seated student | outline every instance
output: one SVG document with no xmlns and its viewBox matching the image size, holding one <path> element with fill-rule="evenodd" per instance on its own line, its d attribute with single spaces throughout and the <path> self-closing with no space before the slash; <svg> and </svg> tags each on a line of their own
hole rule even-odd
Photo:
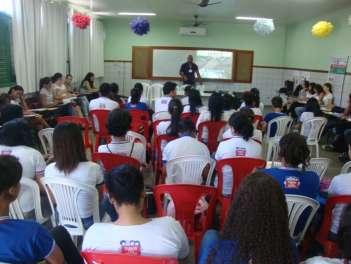
<svg viewBox="0 0 351 264">
<path fill-rule="evenodd" d="M 90 72 L 88 72 L 82 81 L 80 85 L 80 90 L 82 91 L 89 92 L 96 91 L 97 89 L 94 83 L 95 77 L 94 73 Z"/>
<path fill-rule="evenodd" d="M 318 99 L 319 98 L 317 93 L 315 87 L 316 84 L 314 83 L 310 83 L 310 85 L 306 94 L 306 99 L 308 100 L 310 98 L 314 98 Z"/>
<path fill-rule="evenodd" d="M 252 109 L 253 111 L 255 116 L 262 116 L 262 112 L 258 106 L 256 105 L 259 103 L 257 97 L 252 92 L 248 91 L 243 93 L 242 98 L 245 104 L 244 103 L 244 107 L 242 103 L 241 109 L 242 108 L 245 107 L 248 107 Z"/>
<path fill-rule="evenodd" d="M 282 113 L 283 103 L 283 101 L 281 97 L 279 96 L 274 96 L 271 101 L 272 105 L 273 111 L 269 113 L 264 117 L 264 121 L 261 123 L 262 129 L 263 130 L 265 131 L 267 128 L 268 123 L 272 120 L 278 117 L 286 116 L 286 114 Z M 276 125 L 275 127 L 273 126 L 271 130 L 271 135 L 270 133 L 269 137 L 273 137 L 276 133 Z"/>
<path fill-rule="evenodd" d="M 350 195 L 351 195 L 351 173 L 347 173 L 343 174 L 340 174 L 332 178 L 331 184 L 330 185 L 328 191 L 329 196 Z M 332 224 L 330 232 L 331 232 L 330 236 L 335 239 L 339 229 L 339 224 L 341 217 L 343 211 L 345 207 L 344 205 L 336 205 L 336 206 L 333 211 Z M 348 154 L 351 159 L 351 131 L 347 131 L 349 132 L 345 134 L 345 143 L 347 144 L 348 148 Z"/>
<path fill-rule="evenodd" d="M 170 101 L 168 105 L 168 111 L 171 117 L 171 121 L 162 121 L 156 126 L 157 135 L 162 135 L 167 134 L 171 136 L 178 136 L 178 124 L 181 120 L 181 115 L 183 111 L 183 106 L 180 100 L 176 98 Z"/>
<path fill-rule="evenodd" d="M 4 154 L 0 156 L 0 243 L 0 263 L 36 263 L 45 260 L 49 263 L 55 263 L 59 264 L 64 263 L 64 258 L 62 252 L 46 229 L 36 222 L 24 220 L 9 219 L 9 207 L 12 202 L 15 201 L 20 191 L 20 183 L 21 175 L 23 174 L 21 165 L 15 157 Z"/>
<path fill-rule="evenodd" d="M 57 105 L 59 101 L 56 101 L 54 98 L 54 94 L 53 92 L 51 78 L 47 77 L 43 77 L 45 78 L 40 79 L 39 86 L 39 99 L 42 107 L 51 107 Z"/>
<path fill-rule="evenodd" d="M 307 145 L 304 137 L 296 133 L 289 133 L 281 138 L 279 145 L 279 157 L 282 163 L 282 167 L 276 168 L 265 169 L 262 171 L 274 177 L 279 183 L 285 194 L 292 194 L 306 196 L 315 199 L 319 192 L 319 177 L 314 171 L 306 171 L 305 169 L 308 165 L 310 157 L 310 151 Z M 302 169 L 298 167 L 302 165 Z"/>
<path fill-rule="evenodd" d="M 110 85 L 111 89 L 111 93 L 110 98 L 115 101 L 119 104 L 120 108 L 124 108 L 123 107 L 125 103 L 125 102 L 121 96 L 119 94 L 119 85 L 116 83 L 111 83 Z"/>
<path fill-rule="evenodd" d="M 333 107 L 333 99 L 332 87 L 331 83 L 327 82 L 328 83 L 324 83 L 323 87 L 323 91 L 320 95 L 319 101 L 320 100 L 322 106 L 326 108 L 327 110 L 331 110 Z"/>
<path fill-rule="evenodd" d="M 132 119 L 130 114 L 128 111 L 120 109 L 115 109 L 111 111 L 108 117 L 107 126 L 109 133 L 112 137 L 112 141 L 108 144 L 99 146 L 98 151 L 100 153 L 112 153 L 120 155 L 127 156 L 137 159 L 141 164 L 146 164 L 146 152 L 145 148 L 143 144 L 139 142 L 131 142 L 126 139 L 126 135 L 130 127 Z"/>
<path fill-rule="evenodd" d="M 322 114 L 321 109 L 320 111 L 320 106 L 318 102 L 315 98 L 310 98 L 307 102 L 305 107 L 305 111 L 301 114 L 300 118 L 300 122 L 302 122 L 302 123 L 312 119 L 312 118 L 321 116 Z M 309 135 L 310 129 L 311 128 L 307 127 L 306 128 L 304 132 L 304 136 L 306 137 Z"/>
<path fill-rule="evenodd" d="M 58 177 L 67 178 L 76 181 L 76 182 L 86 184 L 94 187 L 103 183 L 103 173 L 101 167 L 95 163 L 87 160 L 81 130 L 78 125 L 71 123 L 64 123 L 56 126 L 53 135 L 53 146 L 54 162 L 47 166 L 45 170 L 45 177 Z M 78 211 L 83 223 L 84 228 L 86 229 L 93 224 L 93 197 L 90 197 L 87 193 L 81 192 L 78 196 Z"/>
<path fill-rule="evenodd" d="M 210 121 L 219 121 L 223 120 L 223 98 L 221 94 L 216 92 L 213 92 L 209 98 L 208 105 L 208 110 L 205 110 L 201 112 L 199 117 L 197 121 L 196 128 L 198 129 L 199 124 L 203 122 Z"/>
<path fill-rule="evenodd" d="M 144 204 L 144 196 L 145 198 L 143 177 L 139 170 L 125 164 L 114 169 L 105 176 L 105 183 L 111 201 L 119 216 L 117 221 L 110 223 L 95 223 L 86 233 L 83 241 L 82 250 L 103 251 L 126 253 L 134 255 L 163 256 L 176 257 L 174 258 L 183 259 L 187 257 L 189 253 L 189 247 L 188 240 L 180 224 L 174 218 L 168 217 L 164 217 L 148 219 L 143 217 L 141 212 Z"/>
<path fill-rule="evenodd" d="M 342 214 L 342 219 L 341 221 L 339 230 L 336 238 L 336 242 L 341 252 L 341 258 L 336 259 L 336 258 L 332 259 L 323 257 L 315 257 L 308 259 L 304 262 L 301 264 L 349 264 L 351 259 L 351 246 L 350 248 L 351 242 L 351 207 L 350 205 L 345 208 L 343 213 Z"/>
<path fill-rule="evenodd" d="M 135 83 L 135 84 L 133 88 L 136 88 L 138 91 L 139 89 L 140 95 L 141 93 L 140 102 L 147 104 L 145 105 L 148 105 L 148 101 L 146 97 L 143 94 L 144 89 L 142 83 L 139 82 Z M 128 99 L 128 103 L 132 102 L 131 101 L 131 96 L 129 96 Z"/>
<path fill-rule="evenodd" d="M 181 101 L 183 105 L 184 108 L 186 106 L 189 105 L 189 92 L 192 88 L 192 86 L 191 85 L 187 85 L 186 87 L 185 85 L 184 92 L 184 96 L 181 100 Z"/>
<path fill-rule="evenodd" d="M 201 98 L 200 91 L 199 91 L 195 89 L 190 89 L 188 92 L 188 104 L 186 105 L 183 104 L 183 101 L 182 103 L 184 108 L 183 113 L 190 113 L 195 114 L 200 113 L 203 109 L 202 99 Z"/>
<path fill-rule="evenodd" d="M 95 99 L 91 100 L 89 104 L 89 111 L 96 110 L 107 110 L 111 111 L 116 108 L 119 108 L 119 104 L 113 100 L 109 98 L 112 92 L 112 90 L 110 84 L 106 83 L 101 83 L 99 91 L 100 97 Z"/>
<path fill-rule="evenodd" d="M 229 158 L 242 157 L 256 158 L 261 159 L 262 145 L 256 141 L 252 139 L 253 135 L 254 128 L 251 122 L 245 114 L 239 112 L 233 114 L 229 120 L 229 124 L 231 128 L 232 132 L 235 136 L 228 140 L 224 141 L 220 143 L 216 152 L 215 157 L 216 160 L 220 160 Z M 233 178 L 231 173 L 231 169 L 224 168 L 223 173 L 223 194 L 232 194 L 232 184 Z"/>
<path fill-rule="evenodd" d="M 166 82 L 163 87 L 163 96 L 159 98 L 156 99 L 155 104 L 155 113 L 163 112 L 167 112 L 168 110 L 168 105 L 171 100 L 176 96 L 176 90 L 177 84 L 173 82 Z"/>
<path fill-rule="evenodd" d="M 210 160 L 210 154 L 208 149 L 206 145 L 196 139 L 196 131 L 195 126 L 191 120 L 183 120 L 178 123 L 178 134 L 179 138 L 171 141 L 166 145 L 163 151 L 162 158 L 163 162 L 166 163 L 171 160 L 182 157 L 193 156 L 201 156 L 209 160 Z M 183 179 L 177 179 L 175 176 L 177 175 L 167 175 L 166 180 L 166 184 L 173 183 L 184 183 Z M 200 184 L 207 179 L 199 179 L 192 184 Z M 187 175 L 183 175 L 185 180 Z"/>
<path fill-rule="evenodd" d="M 251 108 L 246 107 L 240 109 L 239 112 L 247 117 L 251 122 L 254 126 L 254 113 Z M 254 127 L 254 129 L 252 139 L 259 142 L 260 143 L 262 143 L 262 131 Z M 223 140 L 229 139 L 235 137 L 235 135 L 232 130 L 229 125 L 229 127 L 223 134 Z M 235 114 L 234 112 L 232 115 Z"/>
<path fill-rule="evenodd" d="M 254 263 L 297 264 L 297 251 L 290 238 L 286 199 L 278 183 L 271 177 L 261 172 L 255 172 L 244 179 L 239 188 L 232 203 L 225 222 L 224 228 L 221 233 L 214 230 L 210 230 L 205 233 L 201 244 L 198 264 L 212 263 L 213 264 L 228 263 L 245 264 Z"/>
<path fill-rule="evenodd" d="M 258 110 L 254 110 L 256 116 L 257 115 L 262 115 L 262 110 L 264 109 L 264 105 L 261 101 L 260 103 L 260 93 L 258 89 L 257 88 L 253 88 L 249 91 L 244 93 L 243 96 L 243 101 L 240 107 L 241 108 L 248 107 L 252 108 L 251 103 L 250 101 L 250 105 L 247 105 L 245 100 L 247 100 L 250 98 L 244 98 L 245 94 L 249 92 L 251 93 L 252 97 L 252 99 L 249 99 L 253 101 L 253 107 L 255 108 L 259 108 L 261 114 L 259 114 Z"/>
<path fill-rule="evenodd" d="M 141 102 L 141 90 L 137 88 L 133 88 L 131 91 L 131 100 L 126 104 L 125 108 L 128 110 L 135 110 L 148 111 L 148 108 L 146 103 Z"/>
<path fill-rule="evenodd" d="M 32 138 L 28 124 L 24 119 L 15 119 L 4 124 L 0 131 L 0 155 L 11 155 L 17 157 L 22 166 L 22 177 L 31 179 L 36 181 L 43 193 L 45 193 L 40 180 L 44 175 L 46 164 L 44 159 L 40 152 L 33 148 Z M 31 190 L 25 187 L 20 189 L 19 202 L 22 210 L 25 214 L 26 219 L 34 217 L 34 198 Z"/>
<path fill-rule="evenodd" d="M 11 87 L 8 93 L 10 97 L 10 103 L 13 104 L 18 105 L 22 107 L 24 111 L 28 111 L 29 109 L 24 96 L 24 91 L 23 87 L 19 85 L 14 85 L 16 86 Z"/>
<path fill-rule="evenodd" d="M 75 90 L 72 83 L 73 81 L 73 76 L 70 74 L 66 74 L 64 82 L 64 84 L 69 92 L 72 93 L 76 92 L 75 91 Z"/>
<path fill-rule="evenodd" d="M 0 118 L 1 122 L 0 122 L 2 125 L 5 124 L 5 123 L 18 118 L 23 118 L 23 108 L 18 105 L 8 104 L 4 106 L 3 106 L 0 112 Z"/>
<path fill-rule="evenodd" d="M 228 121 L 233 113 L 237 111 L 234 108 L 234 97 L 228 93 L 225 93 L 222 95 L 223 99 L 223 115 L 222 117 L 223 121 Z"/>
<path fill-rule="evenodd" d="M 55 73 L 52 77 L 51 79 L 54 98 L 55 100 L 62 101 L 62 100 L 68 98 L 76 96 L 67 90 L 67 88 L 64 83 L 63 75 L 60 73 Z"/>
</svg>

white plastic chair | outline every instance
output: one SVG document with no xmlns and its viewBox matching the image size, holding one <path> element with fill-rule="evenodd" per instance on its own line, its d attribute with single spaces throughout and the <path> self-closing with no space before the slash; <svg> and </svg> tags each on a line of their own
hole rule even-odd
<svg viewBox="0 0 351 264">
<path fill-rule="evenodd" d="M 194 156 L 190 156 L 182 157 L 171 160 L 166 163 L 166 170 L 167 172 L 166 183 L 169 184 L 175 183 L 180 184 L 180 183 L 187 184 L 202 184 L 203 180 L 202 174 L 206 166 L 208 165 L 210 166 L 208 174 L 206 178 L 207 180 L 210 176 L 210 172 L 213 172 L 211 160 L 202 156 L 198 156 L 192 155 Z"/>
<path fill-rule="evenodd" d="M 126 139 L 131 142 L 133 142 L 137 140 L 144 145 L 145 151 L 147 146 L 147 141 L 145 137 L 142 135 L 136 132 L 132 131 L 128 131 L 126 135 Z"/>
<path fill-rule="evenodd" d="M 47 129 L 43 129 L 38 132 L 38 136 L 40 140 L 43 150 L 45 155 L 52 154 L 53 154 L 53 134 L 54 128 L 45 128 Z"/>
<path fill-rule="evenodd" d="M 280 150 L 279 143 L 280 139 L 278 138 L 274 139 L 272 139 L 268 142 L 268 146 L 266 160 L 267 162 L 271 162 L 272 166 L 273 167 L 277 165 L 275 163 L 279 162 L 279 148 Z"/>
<path fill-rule="evenodd" d="M 319 202 L 311 198 L 303 196 L 297 195 L 286 195 L 286 199 L 288 210 L 290 237 L 298 244 L 302 241 L 307 230 L 311 222 L 319 207 Z M 305 220 L 303 229 L 299 233 L 295 234 L 298 222 L 305 210 L 308 210 L 308 216 Z"/>
<path fill-rule="evenodd" d="M 159 83 L 154 83 L 149 86 L 146 96 L 151 105 L 153 105 L 156 98 L 158 98 L 162 96 L 163 86 L 163 84 Z"/>
<path fill-rule="evenodd" d="M 19 203 L 18 199 L 17 199 L 11 203 L 9 209 L 9 214 L 10 218 L 15 219 L 24 219 L 24 215 L 23 214 L 20 206 Z"/>
<path fill-rule="evenodd" d="M 90 197 L 94 197 L 92 202 L 94 206 L 93 218 L 94 222 L 99 222 L 99 214 L 98 193 L 95 187 L 77 182 L 70 179 L 59 177 L 45 177 L 41 179 L 48 195 L 50 203 L 51 208 L 54 213 L 55 209 L 55 204 L 58 215 L 59 224 L 65 227 L 71 236 L 80 236 L 84 235 L 85 231 L 82 221 L 79 214 L 78 203 L 77 203 L 79 194 L 83 194 Z"/>
<path fill-rule="evenodd" d="M 308 146 L 314 146 L 316 149 L 316 157 L 319 158 L 319 142 L 326 124 L 327 124 L 327 119 L 323 117 L 315 117 L 302 123 L 301 131 L 301 135 L 307 136 L 306 137 L 306 141 Z"/>
<path fill-rule="evenodd" d="M 323 179 L 328 169 L 330 163 L 330 159 L 328 158 L 311 158 L 309 166 L 305 169 L 308 170 L 313 171 L 317 173 L 319 176 L 321 181 Z"/>
<path fill-rule="evenodd" d="M 171 118 L 171 116 L 168 111 L 161 111 L 163 112 L 154 113 L 152 117 L 153 122 L 154 121 L 163 120 L 170 120 Z"/>
<path fill-rule="evenodd" d="M 349 172 L 351 168 L 351 161 L 350 161 L 346 163 L 345 163 L 341 169 L 340 174 L 342 174 L 349 173 Z"/>
</svg>

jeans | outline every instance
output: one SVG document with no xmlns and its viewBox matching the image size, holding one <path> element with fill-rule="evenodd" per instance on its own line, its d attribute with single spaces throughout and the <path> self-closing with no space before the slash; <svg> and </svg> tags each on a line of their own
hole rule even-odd
<svg viewBox="0 0 351 264">
<path fill-rule="evenodd" d="M 198 264 L 206 264 L 208 256 L 209 256 L 213 248 L 217 243 L 220 239 L 219 236 L 219 232 L 216 230 L 211 229 L 207 231 L 206 232 L 201 243 L 199 255 Z"/>
<path fill-rule="evenodd" d="M 301 116 L 304 111 L 305 113 L 306 108 L 304 107 L 297 107 L 296 106 L 295 111 L 297 118 L 301 118 L 299 117 Z"/>
</svg>

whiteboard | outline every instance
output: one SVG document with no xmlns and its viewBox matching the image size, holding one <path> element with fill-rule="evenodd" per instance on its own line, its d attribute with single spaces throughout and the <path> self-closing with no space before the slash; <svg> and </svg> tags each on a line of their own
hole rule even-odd
<svg viewBox="0 0 351 264">
<path fill-rule="evenodd" d="M 186 62 L 188 55 L 192 55 L 194 59 L 194 63 L 198 65 L 201 76 L 206 79 L 216 79 L 231 80 L 233 77 L 233 51 L 206 50 L 166 49 L 153 49 L 152 77 L 161 77 L 165 78 L 170 77 L 170 78 L 179 77 L 179 71 L 182 64 Z"/>
</svg>

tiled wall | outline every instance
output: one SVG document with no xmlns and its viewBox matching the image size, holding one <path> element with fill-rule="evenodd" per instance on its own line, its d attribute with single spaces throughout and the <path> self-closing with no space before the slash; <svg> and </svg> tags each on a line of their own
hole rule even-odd
<svg viewBox="0 0 351 264">
<path fill-rule="evenodd" d="M 328 81 L 328 73 L 321 73 L 301 71 L 281 69 L 253 67 L 253 79 L 252 84 L 224 83 L 218 82 L 205 82 L 205 90 L 243 91 L 250 89 L 252 87 L 256 87 L 260 90 L 262 102 L 266 105 L 270 105 L 271 98 L 278 94 L 278 90 L 284 85 L 284 80 L 294 80 L 297 82 L 306 78 L 312 82 L 321 83 Z M 131 62 L 105 62 L 105 76 L 103 81 L 112 82 L 117 82 L 120 87 L 120 94 L 129 95 L 129 91 L 133 86 L 135 82 L 139 82 L 141 81 L 146 83 L 157 82 L 161 81 L 137 80 L 133 80 L 131 77 Z M 342 101 L 342 105 L 344 106 L 348 99 L 348 94 L 351 93 L 351 76 L 347 75 L 345 79 Z M 341 93 L 339 90 L 335 90 L 336 103 L 339 104 Z"/>
</svg>

